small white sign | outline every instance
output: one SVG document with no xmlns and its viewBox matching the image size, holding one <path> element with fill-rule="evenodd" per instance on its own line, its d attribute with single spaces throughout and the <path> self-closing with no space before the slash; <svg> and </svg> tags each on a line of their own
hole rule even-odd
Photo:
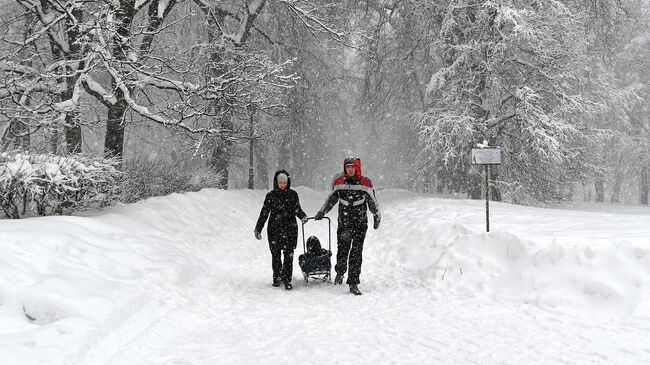
<svg viewBox="0 0 650 365">
<path fill-rule="evenodd" d="M 491 165 L 496 164 L 501 164 L 501 150 L 498 148 L 485 148 L 483 149 L 472 149 L 471 154 L 471 164 L 489 164 Z"/>
</svg>

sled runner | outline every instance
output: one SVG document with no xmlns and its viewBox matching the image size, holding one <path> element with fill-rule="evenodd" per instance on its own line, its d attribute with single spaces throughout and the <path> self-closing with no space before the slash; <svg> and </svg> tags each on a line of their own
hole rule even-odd
<svg viewBox="0 0 650 365">
<path fill-rule="evenodd" d="M 316 236 L 310 236 L 305 243 L 304 227 L 305 223 L 302 224 L 302 234 L 304 254 L 300 255 L 298 259 L 300 268 L 302 270 L 305 283 L 309 283 L 309 278 L 320 280 L 324 282 L 331 282 L 331 258 L 332 254 L 331 249 L 331 221 L 329 217 L 324 217 L 328 222 L 328 249 L 322 248 L 320 242 Z M 315 219 L 314 217 L 309 217 L 308 220 Z"/>
</svg>

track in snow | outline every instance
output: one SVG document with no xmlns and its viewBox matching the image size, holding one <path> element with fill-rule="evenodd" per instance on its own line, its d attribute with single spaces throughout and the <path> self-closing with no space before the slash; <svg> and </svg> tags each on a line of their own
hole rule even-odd
<svg viewBox="0 0 650 365">
<path fill-rule="evenodd" d="M 642 363 L 650 359 L 650 347 L 639 333 L 650 334 L 649 323 L 609 317 L 600 320 L 565 311 L 514 302 L 495 300 L 484 294 L 438 284 L 442 279 L 415 276 L 400 264 L 400 245 L 407 246 L 414 242 L 400 241 L 392 232 L 408 232 L 414 222 L 403 218 L 422 213 L 420 200 L 398 195 L 382 203 L 384 221 L 381 231 L 369 231 L 365 246 L 362 281 L 363 297 L 356 297 L 347 293 L 347 287 L 315 282 L 304 285 L 296 261 L 294 271 L 294 291 L 270 287 L 270 256 L 266 241 L 255 241 L 251 233 L 258 206 L 247 212 L 240 231 L 226 233 L 228 240 L 202 235 L 184 237 L 185 242 L 198 242 L 209 270 L 194 277 L 190 288 L 182 288 L 166 302 L 162 300 L 158 313 L 171 303 L 173 308 L 163 316 L 144 317 L 152 322 L 142 330 L 134 330 L 131 325 L 119 328 L 110 336 L 120 338 L 136 336 L 117 347 L 93 350 L 113 352 L 102 356 L 110 364 L 207 364 L 356 363 L 369 364 L 478 363 L 542 364 L 553 363 Z M 302 194 L 304 210 L 312 214 L 320 204 L 318 194 Z M 314 232 L 326 243 L 326 225 L 309 221 L 306 232 Z M 440 225 L 465 224 L 467 212 L 456 212 Z M 87 363 L 94 364 L 96 359 L 89 355 Z M 450 280 L 463 280 L 459 275 L 452 275 Z M 295 260 L 302 250 L 299 244 Z M 142 314 L 135 313 L 134 322 Z"/>
</svg>

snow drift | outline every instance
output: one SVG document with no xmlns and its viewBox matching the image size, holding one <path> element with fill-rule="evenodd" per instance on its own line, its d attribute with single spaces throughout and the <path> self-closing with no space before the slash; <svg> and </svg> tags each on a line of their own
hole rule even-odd
<svg viewBox="0 0 650 365">
<path fill-rule="evenodd" d="M 171 357 L 144 356 L 155 342 L 164 350 L 165 340 L 181 330 L 193 331 L 206 317 L 247 313 L 236 325 L 250 333 L 280 309 L 267 304 L 287 300 L 295 314 L 331 313 L 330 305 L 341 302 L 346 314 L 352 304 L 376 313 L 384 304 L 396 308 L 417 306 L 420 320 L 438 318 L 422 312 L 431 306 L 444 306 L 442 301 L 470 299 L 493 308 L 536 308 L 546 313 L 563 313 L 573 316 L 594 313 L 623 322 L 633 319 L 643 327 L 650 321 L 650 210 L 639 210 L 632 214 L 532 208 L 496 203 L 492 205 L 492 232 L 484 233 L 484 204 L 478 201 L 435 199 L 397 190 L 383 190 L 377 193 L 383 218 L 379 231 L 369 230 L 365 245 L 361 287 L 366 292 L 361 300 L 354 302 L 331 287 L 310 288 L 300 284 L 285 300 L 270 288 L 270 265 L 265 242 L 254 240 L 252 232 L 265 192 L 206 190 L 197 193 L 175 194 L 91 213 L 83 217 L 51 217 L 0 221 L 0 358 L 10 364 L 79 363 L 167 363 Z M 281 357 L 271 357 L 260 345 L 268 336 L 253 343 L 224 334 L 216 337 L 212 328 L 212 347 L 229 356 L 219 360 L 258 363 L 264 359 L 287 360 Z M 304 210 L 311 216 L 319 208 L 327 193 L 298 188 Z M 422 361 L 421 353 L 397 349 L 389 353 L 406 363 Z M 379 336 L 369 324 L 369 328 L 348 328 L 350 338 Z M 327 237 L 326 225 L 315 224 L 305 228 L 322 239 Z M 214 363 L 215 357 L 190 360 L 175 359 L 182 363 Z M 300 283 L 299 266 L 294 262 L 294 281 Z M 315 359 L 331 359 L 331 354 L 314 353 Z M 368 341 L 367 346 L 378 346 L 378 339 Z M 400 321 L 396 328 L 416 324 Z M 179 312 L 181 308 L 195 308 L 194 312 Z M 461 360 L 449 352 L 447 360 Z M 587 354 L 579 360 L 594 360 Z M 291 337 L 292 331 L 277 336 Z M 236 347 L 248 343 L 248 350 Z M 335 321 L 340 329 L 346 324 Z"/>
</svg>

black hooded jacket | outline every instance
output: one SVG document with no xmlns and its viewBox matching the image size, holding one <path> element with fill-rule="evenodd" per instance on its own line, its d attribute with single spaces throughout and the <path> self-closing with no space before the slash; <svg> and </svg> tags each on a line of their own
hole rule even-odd
<svg viewBox="0 0 650 365">
<path fill-rule="evenodd" d="M 269 222 L 267 228 L 268 237 L 270 245 L 282 245 L 288 248 L 295 249 L 297 243 L 298 231 L 298 226 L 296 221 L 296 217 L 301 219 L 307 215 L 301 208 L 298 195 L 295 191 L 291 189 L 291 179 L 286 170 L 280 170 L 275 173 L 273 181 L 274 189 L 267 194 L 256 225 L 255 232 L 261 232 L 268 217 Z M 286 189 L 282 190 L 278 187 L 277 176 L 282 173 L 288 176 L 288 180 Z"/>
</svg>

